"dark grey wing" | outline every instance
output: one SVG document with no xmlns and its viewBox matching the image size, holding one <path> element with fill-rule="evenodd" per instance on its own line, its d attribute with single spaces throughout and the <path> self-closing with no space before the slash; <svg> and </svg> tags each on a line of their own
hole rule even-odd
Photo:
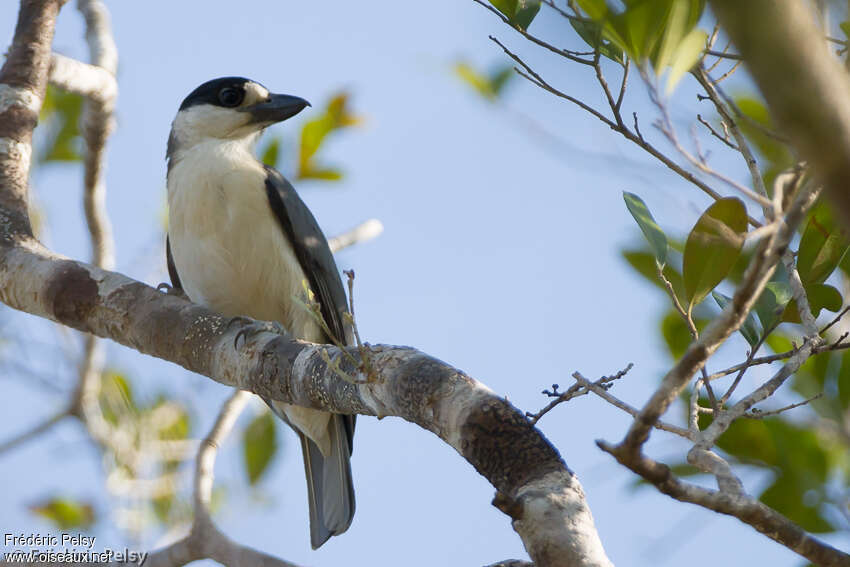
<svg viewBox="0 0 850 567">
<path fill-rule="evenodd" d="M 276 169 L 264 165 L 267 175 L 265 184 L 271 208 L 292 245 L 300 266 L 308 278 L 308 282 L 320 305 L 324 320 L 339 342 L 346 344 L 352 344 L 351 332 L 344 323 L 344 314 L 347 310 L 345 293 L 338 269 L 326 239 L 314 217 L 292 186 Z M 353 448 L 353 436 L 356 416 L 345 416 L 349 445 Z"/>
<path fill-rule="evenodd" d="M 345 324 L 346 297 L 336 264 L 326 239 L 312 214 L 291 185 L 280 173 L 265 165 L 267 174 L 265 183 L 270 206 L 292 246 L 297 259 L 321 308 L 321 314 L 328 328 L 337 342 L 351 345 L 351 336 Z M 321 546 L 330 536 L 345 532 L 352 521 L 355 509 L 355 498 L 350 465 L 356 415 L 333 415 L 329 429 L 332 446 L 329 455 L 323 455 L 318 446 L 299 431 L 307 481 L 310 516 L 311 545 L 315 549 Z M 278 411 L 275 404 L 271 403 L 272 410 L 285 419 L 284 411 Z"/>
<path fill-rule="evenodd" d="M 168 272 L 172 283 L 172 287 L 179 290 L 182 289 L 180 280 L 173 257 L 170 246 L 170 241 L 168 235 L 166 237 L 166 255 Z"/>
<path fill-rule="evenodd" d="M 347 310 L 345 293 L 334 258 L 325 237 L 312 214 L 291 185 L 279 172 L 268 166 L 264 166 L 267 172 L 266 188 L 271 208 L 293 247 L 296 257 L 321 308 L 323 318 L 334 337 L 330 337 L 344 344 L 350 344 L 350 333 L 344 323 L 344 314 Z"/>
</svg>

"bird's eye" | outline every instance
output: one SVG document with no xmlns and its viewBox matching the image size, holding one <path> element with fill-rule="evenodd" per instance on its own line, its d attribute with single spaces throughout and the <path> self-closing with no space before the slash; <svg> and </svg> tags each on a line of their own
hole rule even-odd
<svg viewBox="0 0 850 567">
<path fill-rule="evenodd" d="M 219 91 L 218 98 L 221 104 L 226 107 L 236 107 L 243 101 L 244 95 L 244 91 L 240 89 L 229 87 L 225 87 Z"/>
</svg>

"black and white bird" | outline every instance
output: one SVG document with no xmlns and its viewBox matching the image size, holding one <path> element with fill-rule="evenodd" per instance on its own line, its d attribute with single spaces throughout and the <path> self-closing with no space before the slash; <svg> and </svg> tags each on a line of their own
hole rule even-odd
<svg viewBox="0 0 850 567">
<path fill-rule="evenodd" d="M 296 338 L 318 343 L 351 343 L 350 329 L 343 323 L 347 297 L 326 239 L 315 219 L 289 182 L 278 171 L 261 163 L 254 155 L 254 146 L 266 126 L 288 119 L 310 105 L 306 100 L 293 96 L 271 93 L 259 83 L 240 77 L 224 77 L 204 83 L 185 97 L 173 122 L 167 149 L 169 224 L 167 242 L 167 264 L 173 287 L 183 290 L 191 300 L 229 316 L 244 316 L 281 323 Z M 308 489 L 311 542 L 314 549 L 349 527 L 356 507 L 350 465 L 355 418 L 266 400 L 275 413 L 295 429 L 301 439 Z M 309 311 L 292 299 L 305 294 L 304 281 L 321 307 L 322 318 L 335 337 L 329 337 Z"/>
</svg>

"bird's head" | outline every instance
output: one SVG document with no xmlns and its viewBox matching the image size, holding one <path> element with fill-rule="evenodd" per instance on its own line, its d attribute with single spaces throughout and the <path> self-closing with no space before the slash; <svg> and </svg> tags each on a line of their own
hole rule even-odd
<svg viewBox="0 0 850 567">
<path fill-rule="evenodd" d="M 223 77 L 204 83 L 191 92 L 183 101 L 173 122 L 168 152 L 169 159 L 178 149 L 184 149 L 209 140 L 244 140 L 249 143 L 255 140 L 266 127 L 294 116 L 310 104 L 300 97 L 271 93 L 261 84 L 242 77 Z"/>
</svg>

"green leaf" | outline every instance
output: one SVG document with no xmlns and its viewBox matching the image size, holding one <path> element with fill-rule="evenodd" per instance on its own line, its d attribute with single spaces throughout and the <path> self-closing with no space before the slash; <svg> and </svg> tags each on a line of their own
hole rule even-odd
<svg viewBox="0 0 850 567">
<path fill-rule="evenodd" d="M 839 24 L 840 28 L 844 33 L 846 38 L 850 38 L 850 21 L 844 21 Z"/>
<path fill-rule="evenodd" d="M 661 333 L 667 346 L 668 351 L 672 358 L 678 360 L 684 353 L 692 340 L 687 325 L 678 312 L 671 310 L 664 317 L 661 321 Z"/>
<path fill-rule="evenodd" d="M 265 411 L 257 417 L 248 425 L 243 434 L 243 453 L 245 468 L 250 485 L 255 485 L 267 468 L 277 450 L 276 428 L 274 416 L 269 411 Z"/>
<path fill-rule="evenodd" d="M 165 403 L 171 405 L 175 414 L 171 420 L 163 424 L 158 424 L 158 435 L 161 440 L 182 440 L 188 437 L 190 430 L 190 419 L 186 410 L 174 402 L 168 401 L 163 401 L 152 408 L 151 412 Z"/>
<path fill-rule="evenodd" d="M 611 24 L 626 40 L 627 50 L 632 57 L 639 60 L 647 59 L 659 43 L 666 28 L 671 1 L 650 1 L 636 2 L 628 6 L 624 12 L 611 17 Z"/>
<path fill-rule="evenodd" d="M 622 252 L 623 257 L 637 272 L 654 285 L 666 293 L 666 287 L 663 282 L 659 279 L 657 272 L 657 263 L 655 257 L 652 253 L 645 251 L 626 250 Z M 663 269 L 664 276 L 670 281 L 676 295 L 680 302 L 684 300 L 684 287 L 681 274 L 668 264 Z"/>
<path fill-rule="evenodd" d="M 792 298 L 792 293 L 789 285 L 781 282 L 769 282 L 766 286 L 756 303 L 754 308 L 761 322 L 763 329 L 767 332 L 772 329 L 781 321 L 783 313 Z"/>
<path fill-rule="evenodd" d="M 804 289 L 806 293 L 811 313 L 816 319 L 824 308 L 834 313 L 841 308 L 843 301 L 839 291 L 835 288 L 827 284 L 804 284 Z M 799 324 L 801 323 L 798 306 L 796 301 L 792 300 L 788 305 L 783 313 L 782 321 Z"/>
<path fill-rule="evenodd" d="M 502 65 L 493 70 L 489 75 L 489 82 L 492 90 L 496 97 L 500 95 L 510 80 L 517 76 L 512 65 Z"/>
<path fill-rule="evenodd" d="M 473 88 L 477 93 L 489 101 L 492 102 L 498 99 L 508 82 L 516 75 L 511 65 L 500 65 L 487 75 L 480 72 L 467 63 L 461 61 L 456 63 L 454 67 L 455 74 L 467 84 Z"/>
<path fill-rule="evenodd" d="M 151 500 L 152 509 L 157 520 L 163 524 L 167 524 L 175 501 L 174 493 L 170 493 L 165 495 L 156 497 Z"/>
<path fill-rule="evenodd" d="M 536 16 L 540 9 L 540 0 L 517 0 L 518 8 L 511 22 L 523 30 L 527 30 L 530 25 Z"/>
<path fill-rule="evenodd" d="M 803 283 L 823 283 L 839 264 L 847 251 L 848 247 L 844 238 L 839 230 L 831 229 L 817 220 L 815 216 L 811 216 L 807 224 L 800 242 L 797 261 L 797 268 Z"/>
<path fill-rule="evenodd" d="M 746 319 L 739 329 L 739 331 L 751 346 L 754 346 L 759 343 L 762 332 L 752 313 L 748 313 Z M 712 292 L 712 296 L 721 309 L 725 309 L 726 305 L 731 301 L 731 298 L 715 291 L 716 292 Z"/>
<path fill-rule="evenodd" d="M 694 29 L 682 40 L 675 52 L 671 65 L 670 73 L 667 80 L 666 91 L 668 95 L 673 91 L 683 75 L 687 72 L 699 61 L 706 44 L 707 36 L 706 32 L 698 29 Z"/>
<path fill-rule="evenodd" d="M 583 11 L 588 14 L 591 19 L 599 21 L 606 19 L 609 14 L 610 10 L 606 1 L 607 0 L 578 0 L 578 4 Z"/>
<path fill-rule="evenodd" d="M 348 93 L 342 92 L 332 97 L 327 104 L 323 114 L 305 123 L 301 131 L 296 179 L 302 179 L 306 177 L 320 179 L 335 180 L 341 178 L 341 173 L 329 173 L 333 170 L 315 163 L 315 158 L 320 148 L 328 136 L 333 133 L 360 123 L 359 117 L 351 114 L 348 108 Z M 325 174 L 315 174 L 324 170 Z"/>
<path fill-rule="evenodd" d="M 540 7 L 540 0 L 490 0 L 490 3 L 506 17 L 510 23 L 524 30 L 527 29 L 539 11 Z"/>
<path fill-rule="evenodd" d="M 103 414 L 105 419 L 113 425 L 117 423 L 120 418 L 138 413 L 138 408 L 136 404 L 130 382 L 127 376 L 114 371 L 108 371 L 101 382 L 100 388 L 99 399 Z"/>
<path fill-rule="evenodd" d="M 315 179 L 329 181 L 337 181 L 343 178 L 343 174 L 339 169 L 333 168 L 321 168 L 313 169 L 312 167 L 300 172 L 298 176 L 299 179 Z"/>
<path fill-rule="evenodd" d="M 517 0 L 490 0 L 490 3 L 498 10 L 510 20 L 516 12 L 517 8 Z"/>
<path fill-rule="evenodd" d="M 686 295 L 689 302 L 689 309 L 703 300 L 708 293 L 723 280 L 733 267 L 739 255 L 744 242 L 747 225 L 747 213 L 744 204 L 738 198 L 725 198 L 717 201 L 702 215 L 690 233 L 686 242 L 683 263 L 683 276 Z"/>
<path fill-rule="evenodd" d="M 663 267 L 666 263 L 668 246 L 666 235 L 656 222 L 642 199 L 633 193 L 623 192 L 623 196 L 627 207 L 629 211 L 639 226 L 654 253 L 658 265 Z"/>
<path fill-rule="evenodd" d="M 624 53 L 622 49 L 610 41 L 604 39 L 602 25 L 597 22 L 575 18 L 570 18 L 569 22 L 581 38 L 592 48 L 599 51 L 601 55 L 622 65 L 625 61 Z"/>
<path fill-rule="evenodd" d="M 839 291 L 833 286 L 826 284 L 810 284 L 804 286 L 812 313 L 816 317 L 819 315 L 822 309 L 826 309 L 832 312 L 836 312 L 840 310 L 842 306 L 843 300 Z"/>
<path fill-rule="evenodd" d="M 30 511 L 50 521 L 61 531 L 67 531 L 77 529 L 86 530 L 95 522 L 94 510 L 91 504 L 82 502 L 77 502 L 67 498 L 55 497 L 29 507 Z"/>
<path fill-rule="evenodd" d="M 278 165 L 280 149 L 280 142 L 279 138 L 273 138 L 268 142 L 266 146 L 261 152 L 261 159 L 263 163 L 271 167 L 277 167 Z"/>
<path fill-rule="evenodd" d="M 42 108 L 40 119 L 47 124 L 47 138 L 43 155 L 40 159 L 41 163 L 81 161 L 82 157 L 81 152 L 80 121 L 83 103 L 83 98 L 79 95 L 66 92 L 49 86 Z"/>
</svg>

